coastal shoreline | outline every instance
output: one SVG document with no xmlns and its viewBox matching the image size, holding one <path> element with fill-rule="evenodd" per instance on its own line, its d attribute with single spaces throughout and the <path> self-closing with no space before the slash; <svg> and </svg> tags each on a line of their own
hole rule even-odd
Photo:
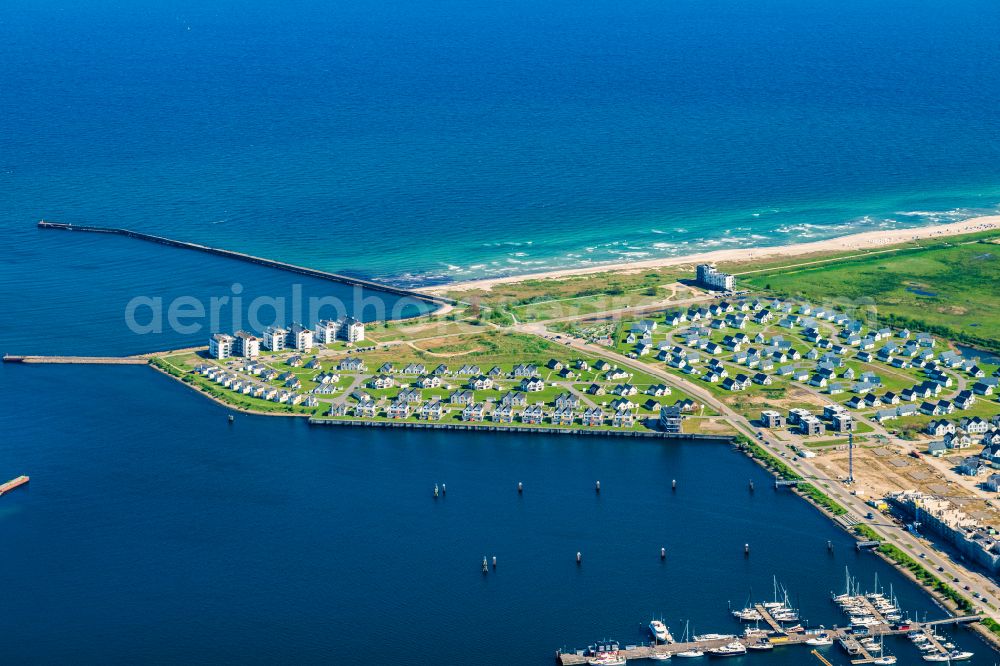
<svg viewBox="0 0 1000 666">
<path fill-rule="evenodd" d="M 690 265 L 699 263 L 737 262 L 800 256 L 819 253 L 880 250 L 893 245 L 914 241 L 947 237 L 1000 229 L 1000 214 L 976 217 L 948 224 L 862 232 L 812 242 L 773 246 L 732 248 L 674 257 L 667 257 L 629 262 L 600 264 L 535 273 L 454 282 L 415 288 L 417 292 L 439 296 L 445 293 L 476 290 L 489 291 L 496 285 L 513 284 L 534 280 L 558 279 L 613 272 L 635 272 L 648 269 Z"/>
<path fill-rule="evenodd" d="M 129 229 L 60 223 L 42 220 L 37 223 L 37 229 L 116 235 L 181 249 L 191 250 L 242 261 L 284 271 L 362 288 L 415 299 L 435 306 L 434 314 L 445 314 L 451 310 L 455 302 L 448 298 L 360 278 L 257 256 L 237 251 L 214 247 L 192 242 L 172 239 Z"/>
<path fill-rule="evenodd" d="M 660 265 L 682 264 L 700 260 L 728 261 L 763 256 L 786 256 L 866 248 L 872 249 L 923 238 L 936 238 L 1000 228 L 1000 216 L 991 216 L 953 224 L 914 230 L 897 230 L 893 232 L 869 232 L 810 244 L 757 249 L 727 250 L 660 261 Z M 318 418 L 302 413 L 263 412 L 234 405 L 187 382 L 153 363 L 149 363 L 157 371 L 195 390 L 219 405 L 234 412 L 264 416 L 279 416 L 305 418 L 312 425 L 326 425 L 429 429 L 464 431 L 473 430 L 527 432 L 546 434 L 590 435 L 594 436 L 669 437 L 683 439 L 733 441 L 729 436 L 686 435 L 672 436 L 659 433 L 640 433 L 609 431 L 555 430 L 513 427 L 501 427 L 490 425 L 440 424 L 396 422 L 371 422 L 354 419 L 339 420 Z M 860 536 L 840 522 L 831 511 L 815 498 L 796 490 L 796 494 L 819 510 L 858 540 Z M 948 612 L 954 613 L 958 611 L 948 599 L 935 590 L 920 586 Z M 878 552 L 883 560 L 920 585 L 921 581 L 903 566 Z M 998 638 L 983 625 L 975 627 L 985 640 L 996 649 Z M 148 363 L 157 353 L 130 357 L 119 362 Z M 618 270 L 640 270 L 648 261 L 636 264 L 622 264 Z M 584 269 L 589 273 L 609 271 L 609 266 Z M 768 468 L 766 464 L 752 455 L 747 456 L 763 467 Z M 731 255 L 735 253 L 744 256 L 717 258 L 721 255 Z M 69 357 L 79 362 L 80 357 Z"/>
</svg>

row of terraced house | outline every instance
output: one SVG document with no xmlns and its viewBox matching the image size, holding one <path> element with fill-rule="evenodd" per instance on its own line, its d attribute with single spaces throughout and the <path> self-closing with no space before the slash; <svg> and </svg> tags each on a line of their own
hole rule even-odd
<svg viewBox="0 0 1000 666">
<path fill-rule="evenodd" d="M 307 407 L 315 407 L 319 405 L 318 399 L 313 395 L 303 395 L 287 388 L 278 388 L 267 384 L 259 383 L 214 365 L 199 365 L 194 369 L 198 374 L 235 393 L 258 399 L 265 400 L 281 404 L 296 405 L 300 404 Z"/>
<path fill-rule="evenodd" d="M 357 417 L 371 419 L 383 414 L 388 419 L 416 419 L 439 422 L 447 415 L 456 412 L 462 421 L 471 423 L 488 422 L 508 425 L 516 423 L 527 425 L 540 425 L 547 424 L 566 426 L 577 424 L 587 427 L 609 426 L 613 428 L 630 429 L 639 423 L 636 406 L 626 401 L 612 403 L 610 412 L 606 412 L 600 407 L 587 407 L 582 405 L 578 397 L 570 393 L 563 393 L 555 399 L 553 408 L 539 404 L 529 405 L 522 394 L 510 392 L 495 402 L 478 402 L 468 390 L 457 390 L 446 400 L 435 398 L 423 401 L 418 390 L 412 389 L 403 391 L 392 401 L 377 401 L 366 394 L 358 394 L 358 402 L 352 407 L 344 403 L 334 404 L 329 411 L 330 415 L 344 417 L 352 414 Z M 662 406 L 657 423 L 665 432 L 680 432 L 681 420 L 681 406 Z"/>
</svg>

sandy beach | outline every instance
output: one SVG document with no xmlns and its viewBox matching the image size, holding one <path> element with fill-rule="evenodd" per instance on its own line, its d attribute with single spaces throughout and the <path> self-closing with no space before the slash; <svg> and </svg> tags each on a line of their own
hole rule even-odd
<svg viewBox="0 0 1000 666">
<path fill-rule="evenodd" d="M 922 227 L 863 232 L 814 242 L 776 246 L 734 248 L 675 257 L 669 257 L 631 262 L 603 264 L 545 272 L 458 282 L 422 288 L 415 290 L 431 294 L 442 294 L 446 292 L 477 290 L 487 291 L 498 285 L 541 279 L 556 279 L 597 273 L 638 271 L 655 268 L 717 262 L 748 261 L 758 259 L 799 256 L 827 252 L 860 251 L 876 250 L 888 246 L 924 239 L 966 234 L 1000 228 L 1000 214 L 972 218 L 954 223 Z"/>
</svg>

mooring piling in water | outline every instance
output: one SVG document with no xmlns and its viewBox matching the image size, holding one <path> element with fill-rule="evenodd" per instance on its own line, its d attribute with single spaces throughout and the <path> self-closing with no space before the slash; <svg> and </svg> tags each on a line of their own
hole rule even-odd
<svg viewBox="0 0 1000 666">
<path fill-rule="evenodd" d="M 523 484 L 522 482 L 518 482 L 517 487 L 518 494 L 523 494 Z"/>
<path fill-rule="evenodd" d="M 666 553 L 665 547 L 661 547 L 660 554 L 660 559 L 665 561 Z"/>
<path fill-rule="evenodd" d="M 576 562 L 579 566 L 582 562 L 582 554 L 579 550 L 576 554 Z"/>
<path fill-rule="evenodd" d="M 754 483 L 752 479 L 749 482 L 749 490 L 752 494 L 754 491 Z"/>
<path fill-rule="evenodd" d="M 497 565 L 497 557 L 494 555 L 492 558 L 492 566 L 494 570 L 496 569 Z"/>
<path fill-rule="evenodd" d="M 748 543 L 744 543 L 744 554 L 745 556 L 749 556 L 750 552 L 750 547 Z"/>
<path fill-rule="evenodd" d="M 442 495 L 445 495 L 446 493 L 446 484 L 441 483 L 441 489 Z"/>
<path fill-rule="evenodd" d="M 601 484 L 599 480 L 596 482 L 595 491 L 595 492 L 599 494 L 601 490 Z"/>
</svg>

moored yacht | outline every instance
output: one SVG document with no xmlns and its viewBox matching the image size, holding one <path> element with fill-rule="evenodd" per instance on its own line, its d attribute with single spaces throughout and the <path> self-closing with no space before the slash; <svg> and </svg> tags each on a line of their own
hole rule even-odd
<svg viewBox="0 0 1000 666">
<path fill-rule="evenodd" d="M 763 619 L 760 613 L 757 609 L 750 607 L 739 610 L 733 610 L 732 615 L 736 618 L 742 621 L 747 622 L 759 621 L 759 620 Z"/>
<path fill-rule="evenodd" d="M 954 650 L 949 652 L 923 656 L 923 661 L 934 662 L 941 662 L 962 661 L 970 659 L 974 654 L 973 652 Z"/>
<path fill-rule="evenodd" d="M 701 642 L 736 638 L 735 635 L 712 633 L 706 633 L 708 634 L 696 635 L 692 638 L 696 642 Z"/>
<path fill-rule="evenodd" d="M 806 644 L 812 646 L 828 646 L 833 644 L 833 640 L 828 633 L 824 632 L 806 640 Z"/>
<path fill-rule="evenodd" d="M 588 648 L 589 655 L 587 661 L 588 665 L 593 666 L 623 666 L 627 663 L 625 657 L 621 656 L 619 652 L 620 647 L 618 642 L 614 641 L 605 641 Z"/>
<path fill-rule="evenodd" d="M 666 626 L 661 620 L 650 620 L 648 627 L 651 634 L 657 642 L 664 643 L 671 642 L 672 638 Z"/>
<path fill-rule="evenodd" d="M 708 650 L 708 655 L 712 657 L 725 657 L 740 656 L 746 654 L 747 648 L 742 643 L 734 641 L 718 648 Z"/>
</svg>

